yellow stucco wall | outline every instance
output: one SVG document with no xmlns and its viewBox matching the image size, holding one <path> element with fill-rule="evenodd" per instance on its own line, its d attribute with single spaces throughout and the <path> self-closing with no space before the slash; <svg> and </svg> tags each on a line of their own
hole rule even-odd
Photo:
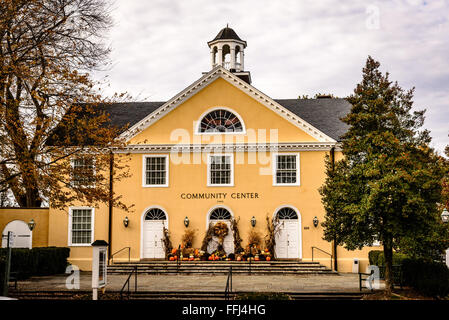
<svg viewBox="0 0 449 320">
<path fill-rule="evenodd" d="M 173 245 L 178 246 L 185 229 L 183 222 L 186 215 L 190 221 L 190 227 L 197 230 L 197 236 L 193 246 L 200 247 L 207 225 L 207 215 L 214 206 L 224 206 L 230 210 L 235 218 L 240 218 L 239 229 L 245 246 L 251 229 L 250 220 L 254 215 L 257 221 L 256 228 L 263 237 L 266 233 L 266 216 L 272 217 L 278 208 L 290 205 L 300 213 L 301 228 L 300 232 L 302 257 L 302 261 L 310 261 L 312 257 L 311 247 L 314 246 L 332 253 L 332 244 L 322 239 L 322 226 L 313 227 L 313 219 L 315 215 L 321 223 L 324 219 L 324 211 L 318 190 L 325 180 L 324 159 L 327 151 L 294 151 L 300 154 L 300 186 L 273 186 L 271 164 L 272 154 L 267 154 L 268 163 L 248 163 L 252 153 L 234 153 L 234 185 L 230 187 L 215 187 L 207 186 L 207 162 L 192 163 L 194 155 L 189 155 L 190 164 L 169 162 L 169 187 L 142 187 L 143 163 L 144 152 L 131 154 L 128 164 L 132 175 L 129 179 L 114 183 L 114 191 L 122 196 L 126 204 L 134 204 L 133 212 L 124 212 L 118 209 L 113 210 L 111 251 L 115 252 L 125 247 L 131 247 L 131 257 L 135 262 L 141 259 L 142 222 L 144 213 L 151 207 L 160 207 L 168 214 L 168 227 Z M 212 143 L 209 139 L 195 140 L 194 123 L 208 110 L 215 107 L 224 107 L 232 109 L 242 117 L 248 133 L 251 129 L 266 129 L 268 134 L 270 129 L 278 129 L 278 142 L 316 142 L 317 140 L 224 80 L 219 78 L 145 130 L 130 140 L 130 144 Z M 64 211 L 50 209 L 48 245 L 68 246 L 68 209 Z M 338 253 L 339 271 L 350 272 L 353 258 L 360 258 L 361 270 L 364 271 L 368 262 L 366 253 L 373 248 L 351 252 L 339 247 Z M 94 239 L 108 240 L 108 207 L 102 206 L 95 209 L 94 230 Z M 91 247 L 80 247 L 72 246 L 71 250 L 70 261 L 84 270 L 90 270 L 92 253 Z M 225 200 L 210 199 L 182 199 L 182 193 L 227 193 Z M 221 142 L 257 142 L 257 136 L 242 135 L 227 135 L 238 140 L 227 140 Z M 173 141 L 172 134 L 174 130 L 183 130 L 188 133 L 188 141 Z M 234 193 L 257 193 L 258 199 L 234 199 L 230 196 Z M 315 260 L 329 266 L 329 257 L 316 251 Z M 131 221 L 126 229 L 122 222 L 126 215 Z M 127 254 L 124 252 L 114 260 L 127 260 Z M 266 171 L 261 175 L 261 169 Z"/>
<path fill-rule="evenodd" d="M 32 247 L 44 247 L 48 245 L 49 212 L 49 208 L 0 208 L 0 230 L 2 233 L 7 224 L 15 220 L 19 220 L 23 221 L 27 224 L 33 218 L 36 224 L 34 229 L 32 233 Z"/>
</svg>

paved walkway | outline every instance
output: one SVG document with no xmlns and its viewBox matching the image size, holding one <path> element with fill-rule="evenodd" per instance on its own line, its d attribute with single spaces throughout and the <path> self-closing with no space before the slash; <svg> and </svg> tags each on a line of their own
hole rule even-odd
<svg viewBox="0 0 449 320">
<path fill-rule="evenodd" d="M 233 291 L 272 292 L 342 292 L 359 291 L 358 274 L 339 274 L 337 275 L 233 275 Z M 138 275 L 138 291 L 216 291 L 220 292 L 224 290 L 226 283 L 227 275 L 144 275 Z M 18 289 L 26 291 L 68 290 L 66 283 L 68 275 L 62 275 L 35 277 L 22 281 L 18 281 Z M 107 291 L 120 291 L 128 276 L 126 275 L 108 275 L 108 280 Z M 91 290 L 91 272 L 80 272 L 80 290 Z M 134 275 L 131 279 L 130 287 L 134 285 Z M 383 288 L 383 282 L 380 287 Z"/>
</svg>

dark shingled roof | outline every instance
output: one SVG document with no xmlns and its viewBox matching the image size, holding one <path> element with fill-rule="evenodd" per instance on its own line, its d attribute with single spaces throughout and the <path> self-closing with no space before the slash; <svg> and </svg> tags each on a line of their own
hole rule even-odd
<svg viewBox="0 0 449 320">
<path fill-rule="evenodd" d="M 232 39 L 242 41 L 233 29 L 228 27 L 224 27 L 226 28 L 223 28 L 211 42 L 217 40 L 225 40 Z"/>
<path fill-rule="evenodd" d="M 321 99 L 275 99 L 276 102 L 280 104 L 330 137 L 338 141 L 341 135 L 346 132 L 348 126 L 339 119 L 344 116 L 351 110 L 351 104 L 344 99 L 336 98 L 323 98 Z M 112 126 L 122 127 L 128 124 L 130 127 L 160 107 L 164 102 L 138 102 L 134 103 L 120 103 L 108 105 L 105 110 L 109 113 Z"/>
<path fill-rule="evenodd" d="M 348 130 L 349 126 L 341 121 L 340 119 L 349 113 L 351 109 L 351 104 L 346 99 L 340 98 L 322 98 L 320 99 L 275 99 L 275 101 L 283 106 L 327 135 L 336 140 L 339 141 L 341 136 Z"/>
</svg>

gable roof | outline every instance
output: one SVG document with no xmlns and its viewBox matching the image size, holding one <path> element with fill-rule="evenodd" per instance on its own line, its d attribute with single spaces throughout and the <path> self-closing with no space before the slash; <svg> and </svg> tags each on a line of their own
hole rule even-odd
<svg viewBox="0 0 449 320">
<path fill-rule="evenodd" d="M 121 137 L 128 141 L 133 137 L 150 126 L 168 113 L 176 108 L 191 97 L 206 87 L 216 79 L 221 78 L 237 88 L 244 92 L 249 96 L 302 130 L 320 142 L 336 142 L 337 140 L 328 135 L 279 103 L 274 100 L 221 66 L 217 66 L 209 72 L 205 74 L 199 79 L 148 115 L 133 125 L 127 130 L 121 134 Z"/>
</svg>

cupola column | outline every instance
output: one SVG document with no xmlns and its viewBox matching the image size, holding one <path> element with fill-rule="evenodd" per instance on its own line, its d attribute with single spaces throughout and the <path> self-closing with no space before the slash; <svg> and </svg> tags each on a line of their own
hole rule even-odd
<svg viewBox="0 0 449 320">
<path fill-rule="evenodd" d="M 210 54 L 211 52 L 211 65 L 213 69 L 216 63 L 215 58 L 215 52 L 213 48 L 212 47 Z"/>
<path fill-rule="evenodd" d="M 217 52 L 218 59 L 217 64 L 221 65 L 222 67 L 223 65 L 223 58 L 222 47 L 220 44 L 218 48 L 218 54 Z"/>
<path fill-rule="evenodd" d="M 230 69 L 236 69 L 236 56 L 235 51 L 236 45 L 234 44 L 235 45 L 231 45 L 230 50 L 231 59 L 230 64 Z"/>
<path fill-rule="evenodd" d="M 239 52 L 240 56 L 240 71 L 243 71 L 244 69 L 244 51 L 242 50 Z"/>
</svg>

